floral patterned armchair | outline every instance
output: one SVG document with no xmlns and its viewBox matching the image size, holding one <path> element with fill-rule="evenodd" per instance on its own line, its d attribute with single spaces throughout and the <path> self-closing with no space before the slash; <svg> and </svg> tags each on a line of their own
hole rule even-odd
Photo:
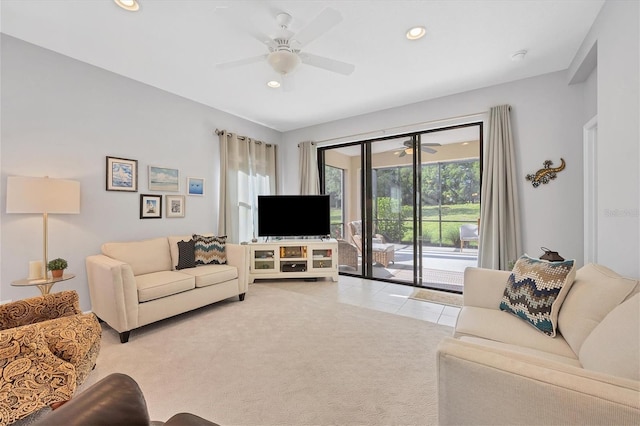
<svg viewBox="0 0 640 426">
<path fill-rule="evenodd" d="M 101 342 L 101 327 L 94 314 L 83 314 L 79 307 L 78 294 L 74 291 L 64 291 L 0 305 L 0 426 L 9 424 L 25 417 L 49 405 L 71 399 L 76 387 L 83 382 L 95 365 Z"/>
</svg>

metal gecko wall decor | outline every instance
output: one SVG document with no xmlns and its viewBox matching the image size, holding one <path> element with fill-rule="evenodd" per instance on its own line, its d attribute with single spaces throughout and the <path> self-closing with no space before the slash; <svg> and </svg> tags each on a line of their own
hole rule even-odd
<svg viewBox="0 0 640 426">
<path fill-rule="evenodd" d="M 565 161 L 561 158 L 561 165 L 555 168 L 551 168 L 552 162 L 551 160 L 547 160 L 543 162 L 544 168 L 540 169 L 534 174 L 529 174 L 525 177 L 527 181 L 531 181 L 534 188 L 538 187 L 541 183 L 546 184 L 551 180 L 555 179 L 557 175 L 556 174 L 564 169 L 566 165 Z"/>
</svg>

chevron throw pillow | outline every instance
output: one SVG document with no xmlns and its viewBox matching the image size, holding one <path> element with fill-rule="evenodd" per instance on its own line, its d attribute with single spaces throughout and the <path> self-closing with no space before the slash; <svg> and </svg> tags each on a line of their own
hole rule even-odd
<svg viewBox="0 0 640 426">
<path fill-rule="evenodd" d="M 500 306 L 501 310 L 511 313 L 519 317 L 549 336 L 555 337 L 559 310 L 575 278 L 575 260 L 567 260 L 560 262 L 551 262 L 532 258 L 524 254 L 518 260 L 514 266 L 507 283 Z"/>
<path fill-rule="evenodd" d="M 227 236 L 213 236 L 209 237 L 196 234 L 193 234 L 195 263 L 196 265 L 219 264 L 227 264 L 226 249 L 226 242 Z"/>
</svg>

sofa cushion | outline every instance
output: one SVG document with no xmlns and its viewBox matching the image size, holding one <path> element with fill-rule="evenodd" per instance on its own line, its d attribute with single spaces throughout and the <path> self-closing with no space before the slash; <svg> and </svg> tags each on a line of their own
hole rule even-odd
<svg viewBox="0 0 640 426">
<path fill-rule="evenodd" d="M 560 335 L 550 338 L 518 317 L 506 312 L 495 309 L 470 306 L 464 306 L 459 313 L 455 329 L 454 337 L 473 336 L 534 349 L 559 355 L 565 357 L 577 359 L 577 355 Z"/>
<path fill-rule="evenodd" d="M 194 248 L 196 265 L 219 264 L 226 264 L 227 260 L 226 255 L 226 236 L 213 236 L 211 237 L 194 234 L 192 237 L 195 243 Z"/>
<path fill-rule="evenodd" d="M 598 324 L 584 341 L 579 353 L 579 359 L 584 368 L 634 380 L 640 380 L 640 293 L 615 308 Z"/>
<path fill-rule="evenodd" d="M 196 266 L 195 261 L 195 243 L 192 238 L 188 241 L 181 241 L 177 242 L 178 252 L 178 262 L 174 269 L 181 270 L 187 268 L 193 268 Z"/>
<path fill-rule="evenodd" d="M 195 287 L 204 287 L 232 280 L 238 278 L 238 272 L 236 267 L 227 265 L 202 265 L 195 268 L 184 269 L 180 272 L 193 276 L 195 279 Z"/>
<path fill-rule="evenodd" d="M 139 241 L 123 242 L 116 242 L 104 243 L 101 248 L 103 254 L 126 263 L 130 265 L 135 276 L 161 271 L 167 271 L 172 269 L 171 260 L 167 237 L 158 238 Z"/>
<path fill-rule="evenodd" d="M 514 314 L 549 336 L 554 337 L 556 334 L 558 314 L 561 306 L 574 280 L 575 274 L 574 260 L 569 260 L 558 262 L 550 262 L 523 255 L 518 259 L 508 279 L 500 306 L 501 310 Z"/>
<path fill-rule="evenodd" d="M 638 281 L 623 277 L 602 265 L 588 264 L 577 270 L 575 281 L 562 306 L 558 318 L 558 329 L 577 355 L 585 339 L 613 308 L 620 304 L 636 287 Z"/>
<path fill-rule="evenodd" d="M 172 264 L 172 269 L 175 269 L 176 265 L 178 265 L 179 259 L 179 253 L 177 243 L 181 241 L 187 241 L 192 240 L 192 234 L 188 234 L 190 235 L 169 236 L 168 239 Z M 209 236 L 213 236 L 213 233 L 205 233 L 199 235 Z"/>
<path fill-rule="evenodd" d="M 164 271 L 141 275 L 135 277 L 136 281 L 139 302 L 145 302 L 175 294 L 195 288 L 195 279 L 193 276 L 179 272 L 167 270 Z"/>
</svg>

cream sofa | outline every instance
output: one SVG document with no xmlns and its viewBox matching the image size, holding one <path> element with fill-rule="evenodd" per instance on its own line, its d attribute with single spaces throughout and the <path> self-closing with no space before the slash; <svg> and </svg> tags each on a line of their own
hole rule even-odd
<svg viewBox="0 0 640 426">
<path fill-rule="evenodd" d="M 558 314 L 558 334 L 551 338 L 517 316 L 499 309 L 509 272 L 467 267 L 464 277 L 464 302 L 452 337 L 443 339 L 437 350 L 438 396 L 439 423 L 443 425 L 515 425 L 588 424 L 607 425 L 640 424 L 640 297 L 637 280 L 625 278 L 600 265 L 589 264 L 579 269 Z"/>
<path fill-rule="evenodd" d="M 200 265 L 196 267 L 176 270 L 179 256 L 178 242 L 191 240 L 192 235 L 163 237 L 140 241 L 104 243 L 101 248 L 102 254 L 89 256 L 85 259 L 93 314 L 119 332 L 121 343 L 127 343 L 131 330 L 182 313 L 219 301 L 236 296 L 242 301 L 247 291 L 248 246 L 226 243 L 227 264 Z"/>
</svg>

